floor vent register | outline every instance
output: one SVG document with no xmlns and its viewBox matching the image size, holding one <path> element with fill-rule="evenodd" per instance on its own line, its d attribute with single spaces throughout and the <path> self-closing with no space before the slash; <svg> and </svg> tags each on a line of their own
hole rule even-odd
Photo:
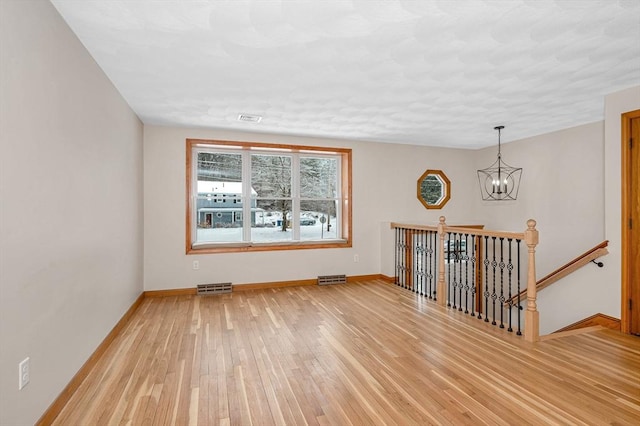
<svg viewBox="0 0 640 426">
<path fill-rule="evenodd" d="M 327 285 L 340 284 L 344 284 L 347 282 L 346 275 L 328 275 L 324 276 L 318 276 L 318 285 Z"/>
<path fill-rule="evenodd" d="M 225 283 L 219 283 L 203 284 L 197 285 L 197 295 L 212 295 L 217 294 L 232 293 L 232 282 L 227 282 Z"/>
</svg>

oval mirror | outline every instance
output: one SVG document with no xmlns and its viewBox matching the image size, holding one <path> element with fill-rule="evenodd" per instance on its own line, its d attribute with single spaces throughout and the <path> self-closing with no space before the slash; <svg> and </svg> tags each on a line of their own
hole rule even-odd
<svg viewBox="0 0 640 426">
<path fill-rule="evenodd" d="M 450 181 L 444 173 L 440 170 L 434 170 L 428 169 L 422 174 L 417 183 L 417 197 L 422 204 L 428 209 L 440 209 L 447 203 L 450 198 L 451 185 Z"/>
</svg>

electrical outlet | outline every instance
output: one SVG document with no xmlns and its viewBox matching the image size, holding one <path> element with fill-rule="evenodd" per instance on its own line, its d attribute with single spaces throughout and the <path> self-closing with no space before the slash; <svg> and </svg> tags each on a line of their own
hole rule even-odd
<svg viewBox="0 0 640 426">
<path fill-rule="evenodd" d="M 19 363 L 19 390 L 21 390 L 29 383 L 30 379 L 30 358 L 28 357 L 23 360 L 23 361 Z"/>
<path fill-rule="evenodd" d="M 193 270 L 199 270 L 199 261 L 195 260 L 193 262 Z"/>
<path fill-rule="evenodd" d="M 354 256 L 354 263 L 358 263 L 359 261 L 359 256 L 360 255 L 356 254 Z"/>
</svg>

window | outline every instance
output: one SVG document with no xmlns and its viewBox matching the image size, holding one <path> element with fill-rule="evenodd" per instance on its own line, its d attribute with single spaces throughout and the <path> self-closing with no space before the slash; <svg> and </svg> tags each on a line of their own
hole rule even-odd
<svg viewBox="0 0 640 426">
<path fill-rule="evenodd" d="M 418 180 L 417 185 L 417 199 L 428 209 L 440 209 L 449 201 L 451 194 L 451 183 L 445 174 L 440 170 L 426 170 Z"/>
<path fill-rule="evenodd" d="M 311 248 L 351 247 L 351 171 L 351 150 L 347 149 L 239 142 L 187 139 L 187 226 L 186 253 L 206 253 Z"/>
</svg>

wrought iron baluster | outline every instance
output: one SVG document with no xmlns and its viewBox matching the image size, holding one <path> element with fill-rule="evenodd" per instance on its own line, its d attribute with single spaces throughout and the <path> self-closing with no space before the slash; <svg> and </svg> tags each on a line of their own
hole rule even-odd
<svg viewBox="0 0 640 426">
<path fill-rule="evenodd" d="M 420 278 L 419 293 L 421 296 L 424 295 L 425 275 L 425 258 L 426 252 L 424 246 L 424 241 L 425 231 L 420 229 L 418 238 L 420 242 Z"/>
<path fill-rule="evenodd" d="M 423 293 L 422 293 L 424 297 L 428 297 L 429 265 L 429 231 L 424 231 L 423 236 L 424 250 L 423 259 L 424 263 L 423 267 L 424 271 L 424 284 Z"/>
<path fill-rule="evenodd" d="M 427 287 L 425 296 L 428 296 L 429 299 L 432 299 L 433 272 L 432 266 L 433 256 L 433 244 L 432 231 L 427 231 L 426 237 L 427 251 Z"/>
<path fill-rule="evenodd" d="M 504 294 L 504 271 L 505 267 L 504 258 L 504 238 L 500 236 L 500 261 L 499 265 L 500 271 L 500 294 L 499 298 L 500 316 L 500 328 L 504 328 L 503 313 L 504 315 L 504 303 L 505 299 Z"/>
<path fill-rule="evenodd" d="M 409 288 L 410 281 L 408 277 L 409 272 L 412 266 L 410 263 L 410 254 L 408 253 L 409 245 L 409 237 L 410 229 L 405 229 L 405 232 L 403 234 L 403 260 L 404 258 L 403 267 L 403 280 L 405 288 Z"/>
<path fill-rule="evenodd" d="M 458 273 L 457 274 L 457 285 L 458 299 L 457 297 L 458 305 L 458 310 L 461 311 L 463 310 L 462 294 L 463 290 L 463 275 L 462 270 L 464 257 L 463 253 L 462 244 L 462 238 L 463 234 L 459 233 L 457 236 L 457 240 L 455 246 L 456 260 Z"/>
<path fill-rule="evenodd" d="M 512 272 L 513 268 L 512 257 L 512 238 L 508 238 L 508 262 L 507 266 L 508 272 L 508 327 L 507 331 L 511 332 L 513 331 L 512 324 L 512 310 L 513 306 L 512 293 Z"/>
<path fill-rule="evenodd" d="M 457 239 L 458 237 L 457 243 L 454 247 L 456 248 L 456 256 L 458 268 L 458 278 L 457 282 L 458 296 L 458 310 L 462 312 L 462 292 L 463 288 L 462 269 L 463 262 L 462 243 L 462 234 L 457 234 Z"/>
<path fill-rule="evenodd" d="M 440 247 L 439 245 L 440 241 L 440 237 L 437 232 L 433 232 L 433 265 L 432 263 L 433 271 L 433 286 L 432 293 L 434 302 L 437 296 L 437 284 L 439 277 L 439 267 L 440 269 L 439 261 L 439 257 L 444 255 L 440 251 Z M 445 297 L 442 294 L 441 297 Z"/>
<path fill-rule="evenodd" d="M 411 291 L 415 292 L 415 287 L 413 277 L 412 275 L 413 271 L 413 256 L 413 246 L 414 242 L 413 237 L 413 230 L 408 230 L 406 234 L 405 250 L 406 258 L 407 258 L 406 265 L 407 268 L 405 276 L 406 278 L 407 286 Z"/>
<path fill-rule="evenodd" d="M 419 262 L 419 242 L 417 238 L 416 239 L 417 234 L 415 230 L 412 230 L 410 239 L 411 245 L 411 285 L 411 291 L 415 293 L 419 285 L 418 277 L 419 278 L 418 272 Z"/>
<path fill-rule="evenodd" d="M 404 284 L 405 288 L 410 289 L 410 273 L 412 266 L 410 263 L 410 259 L 409 250 L 410 249 L 409 242 L 410 241 L 409 237 L 411 230 L 406 228 L 404 235 L 403 249 L 404 261 Z"/>
<path fill-rule="evenodd" d="M 457 310 L 458 306 L 458 283 L 457 266 L 459 262 L 457 246 L 458 242 L 457 237 L 458 239 L 458 234 L 454 232 L 453 237 L 453 247 L 451 246 L 452 240 L 449 241 L 449 251 L 453 251 L 453 285 L 452 289 L 453 297 L 453 304 L 452 308 Z"/>
<path fill-rule="evenodd" d="M 517 311 L 518 315 L 517 318 L 518 320 L 517 335 L 522 335 L 521 328 L 521 314 L 522 308 L 520 298 L 520 287 L 521 289 L 520 272 L 521 268 L 520 255 L 521 240 L 517 238 L 517 296 Z"/>
<path fill-rule="evenodd" d="M 471 235 L 472 251 L 471 259 L 472 275 L 470 290 L 471 294 L 471 317 L 475 316 L 476 312 L 476 278 L 477 280 L 476 271 L 476 266 L 477 256 L 476 249 L 477 235 Z"/>
<path fill-rule="evenodd" d="M 433 295 L 433 300 L 436 301 L 437 294 L 436 293 L 437 285 L 438 267 L 438 256 L 440 255 L 439 244 L 439 237 L 438 232 L 432 231 L 433 242 L 432 247 L 433 258 L 432 279 L 432 284 L 433 286 L 431 294 Z"/>
<path fill-rule="evenodd" d="M 491 295 L 492 303 L 492 320 L 491 325 L 497 325 L 496 318 L 496 302 L 497 298 L 496 287 L 496 269 L 498 265 L 496 258 L 496 241 L 497 237 L 492 236 L 492 247 L 493 253 L 491 265 L 492 265 L 492 291 Z"/>
<path fill-rule="evenodd" d="M 429 273 L 430 263 L 430 249 L 429 245 L 430 237 L 430 231 L 424 231 L 424 263 L 425 261 L 424 268 L 424 287 L 423 291 L 426 298 L 429 294 L 429 277 L 430 271 Z"/>
<path fill-rule="evenodd" d="M 451 234 L 449 231 L 447 234 L 447 238 L 446 242 L 447 246 L 447 254 L 446 252 L 447 260 L 447 306 L 451 308 L 451 292 L 452 294 L 451 287 L 451 248 L 450 246 Z"/>
<path fill-rule="evenodd" d="M 488 236 L 485 236 L 485 254 L 484 258 L 485 272 L 484 276 L 485 286 L 484 296 L 485 298 L 484 310 L 485 316 L 484 321 L 489 323 L 489 298 L 490 294 L 489 289 L 489 267 L 490 261 L 488 255 Z M 477 318 L 481 319 L 481 315 Z"/>
<path fill-rule="evenodd" d="M 465 308 L 464 313 L 467 314 L 469 313 L 469 277 L 468 273 L 469 271 L 468 264 L 469 260 L 468 249 L 468 242 L 469 234 L 464 234 L 464 248 L 463 257 L 465 273 L 464 293 L 465 295 Z"/>
<path fill-rule="evenodd" d="M 420 281 L 416 289 L 416 293 L 423 295 L 424 293 L 424 230 L 420 230 L 418 233 L 417 238 L 420 250 L 417 257 L 420 262 Z"/>
</svg>

